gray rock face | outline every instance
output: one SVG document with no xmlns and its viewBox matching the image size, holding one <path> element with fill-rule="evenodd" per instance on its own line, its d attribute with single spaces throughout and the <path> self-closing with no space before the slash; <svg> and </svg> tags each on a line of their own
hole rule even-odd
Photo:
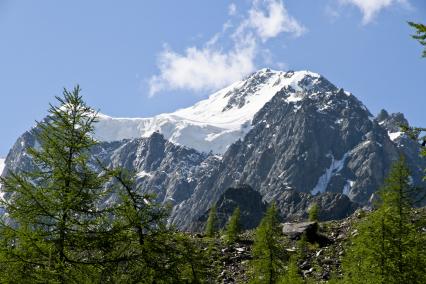
<svg viewBox="0 0 426 284">
<path fill-rule="evenodd" d="M 209 155 L 201 153 L 194 150 L 176 145 L 165 140 L 161 134 L 153 133 L 151 137 L 111 142 L 102 142 L 92 149 L 93 156 L 98 158 L 104 165 L 111 168 L 116 167 L 122 167 L 135 172 L 137 177 L 136 181 L 137 185 L 142 191 L 156 194 L 158 202 L 174 204 L 186 199 L 190 196 L 195 185 L 195 179 L 192 178 L 192 168 L 200 165 Z M 3 175 L 6 175 L 8 171 L 15 171 L 15 172 L 31 170 L 33 166 L 31 158 L 24 150 L 29 147 L 37 147 L 33 129 L 27 132 L 19 138 L 15 145 L 9 153 L 6 159 L 6 166 Z M 94 161 L 93 166 L 97 165 Z"/>
<path fill-rule="evenodd" d="M 306 90 L 301 95 L 290 88 L 281 90 L 256 115 L 252 124 L 253 128 L 242 141 L 238 141 L 231 145 L 216 168 L 210 168 L 207 175 L 201 175 L 193 195 L 173 211 L 172 219 L 179 227 L 189 228 L 192 222 L 187 220 L 183 216 L 198 216 L 207 210 L 221 195 L 225 189 L 240 184 L 248 184 L 260 192 L 266 202 L 276 201 L 283 216 L 289 219 L 305 216 L 313 194 L 322 206 L 321 218 L 325 219 L 345 217 L 356 209 L 358 205 L 366 205 L 372 194 L 380 187 L 392 164 L 402 151 L 410 154 L 407 159 L 418 176 L 413 174 L 414 183 L 419 183 L 425 163 L 418 158 L 419 148 L 414 142 L 400 147 L 389 138 L 386 128 L 380 125 L 360 101 L 353 96 L 322 79 L 318 81 L 320 86 Z M 297 95 L 303 99 L 291 101 Z"/>
<path fill-rule="evenodd" d="M 323 221 L 341 219 L 351 215 L 359 206 L 359 204 L 352 202 L 347 195 L 339 193 L 327 192 L 313 196 L 312 194 L 308 193 L 299 192 L 295 190 L 286 190 L 274 198 L 274 202 L 278 205 L 282 214 L 290 221 L 300 221 L 308 219 L 308 211 L 311 205 L 315 203 L 319 205 L 319 220 Z"/>
<path fill-rule="evenodd" d="M 267 206 L 262 200 L 262 196 L 248 185 L 243 185 L 233 188 L 228 188 L 220 197 L 216 203 L 216 208 L 219 228 L 224 228 L 230 217 L 236 208 L 239 207 L 240 211 L 240 223 L 241 229 L 246 230 L 255 228 L 260 222 L 266 210 Z M 202 231 L 208 218 L 210 208 L 197 220 L 193 222 L 190 229 L 193 231 Z"/>
<path fill-rule="evenodd" d="M 398 132 L 400 123 L 407 123 L 402 114 L 389 114 L 384 111 L 375 119 L 364 105 L 354 96 L 336 87 L 323 77 L 318 78 L 307 75 L 298 84 L 298 92 L 291 85 L 279 91 L 253 118 L 251 129 L 243 139 L 231 144 L 222 156 L 207 154 L 168 142 L 160 133 L 153 133 L 152 137 L 101 143 L 93 149 L 93 154 L 110 166 L 121 166 L 137 172 L 137 183 L 142 191 L 155 193 L 159 202 L 170 203 L 173 207 L 169 221 L 182 230 L 191 230 L 215 202 L 229 200 L 238 203 L 238 194 L 230 199 L 224 198 L 226 190 L 245 183 L 258 192 L 266 204 L 275 201 L 283 218 L 288 220 L 305 218 L 308 207 L 315 201 L 320 205 L 320 219 L 324 220 L 347 217 L 359 206 L 367 205 L 372 195 L 381 185 L 393 162 L 401 154 L 405 155 L 412 171 L 413 183 L 420 185 L 426 163 L 419 156 L 419 145 Z M 4 176 L 10 171 L 31 170 L 31 159 L 25 152 L 26 147 L 37 147 L 33 129 L 20 137 L 6 158 Z M 240 93 L 230 93 L 230 104 L 239 106 L 245 103 L 245 94 L 256 88 L 256 84 L 265 80 L 262 76 L 251 76 Z M 243 193 L 240 201 L 245 204 Z M 292 71 L 285 74 L 292 77 Z"/>
<path fill-rule="evenodd" d="M 400 125 L 410 125 L 402 113 L 397 113 L 389 114 L 383 109 L 379 114 L 375 121 L 386 130 L 393 143 L 396 147 L 399 155 L 403 154 L 411 171 L 411 180 L 414 185 L 425 186 L 423 180 L 425 165 L 425 160 L 419 154 L 419 145 L 414 141 L 401 132 Z M 420 193 L 415 199 L 420 201 L 415 205 L 420 206 L 426 206 L 426 199 L 423 198 L 423 194 Z"/>
<path fill-rule="evenodd" d="M 208 155 L 185 147 L 179 146 L 169 142 L 159 133 L 154 133 L 148 138 L 143 138 L 128 140 L 124 140 L 118 143 L 116 142 L 102 143 L 94 149 L 94 154 L 101 157 L 103 162 L 110 167 L 123 167 L 136 172 L 138 186 L 142 191 L 156 194 L 158 202 L 167 203 L 174 205 L 190 197 L 197 181 L 192 176 L 196 166 L 200 166 L 203 161 L 205 161 Z"/>
</svg>

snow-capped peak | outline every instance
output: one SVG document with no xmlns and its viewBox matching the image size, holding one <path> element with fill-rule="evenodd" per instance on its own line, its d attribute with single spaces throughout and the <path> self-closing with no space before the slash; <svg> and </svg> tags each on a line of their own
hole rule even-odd
<svg viewBox="0 0 426 284">
<path fill-rule="evenodd" d="M 95 136 L 98 140 L 109 141 L 150 136 L 153 132 L 158 131 L 167 139 L 174 143 L 187 146 L 203 152 L 224 153 L 229 145 L 241 138 L 250 130 L 253 117 L 277 92 L 284 88 L 290 88 L 296 92 L 308 91 L 313 86 L 322 78 L 319 74 L 307 71 L 288 72 L 276 71 L 268 69 L 261 69 L 246 78 L 212 94 L 206 99 L 201 101 L 190 107 L 178 110 L 172 113 L 161 114 L 150 118 L 113 118 L 100 113 Z"/>
</svg>

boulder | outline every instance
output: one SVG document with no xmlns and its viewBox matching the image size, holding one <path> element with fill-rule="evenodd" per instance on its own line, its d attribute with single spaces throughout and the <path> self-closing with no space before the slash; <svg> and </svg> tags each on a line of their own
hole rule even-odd
<svg viewBox="0 0 426 284">
<path fill-rule="evenodd" d="M 291 240 L 296 240 L 300 239 L 303 234 L 306 235 L 307 241 L 311 243 L 316 243 L 320 245 L 320 247 L 326 246 L 332 243 L 330 239 L 323 235 L 318 233 L 318 222 L 299 222 L 297 223 L 282 223 L 282 230 L 283 234 L 288 236 Z"/>
<path fill-rule="evenodd" d="M 283 234 L 288 236 L 292 239 L 300 239 L 300 238 L 302 234 L 306 234 L 308 236 L 317 234 L 318 227 L 318 223 L 316 222 L 301 222 L 297 223 L 283 223 L 282 226 L 282 230 Z"/>
</svg>

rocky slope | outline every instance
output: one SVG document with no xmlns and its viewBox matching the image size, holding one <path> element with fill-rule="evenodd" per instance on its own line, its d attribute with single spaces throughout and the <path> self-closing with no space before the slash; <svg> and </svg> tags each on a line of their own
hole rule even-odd
<svg viewBox="0 0 426 284">
<path fill-rule="evenodd" d="M 350 216 L 341 220 L 336 220 L 316 223 L 312 222 L 319 229 L 315 234 L 318 239 L 313 238 L 305 243 L 300 243 L 300 233 L 298 238 L 292 238 L 284 234 L 282 235 L 281 242 L 289 256 L 297 256 L 298 260 L 297 263 L 301 276 L 310 283 L 330 283 L 329 280 L 335 280 L 341 278 L 343 274 L 341 265 L 348 242 L 357 232 L 356 225 L 363 220 L 370 213 L 369 210 L 358 209 Z M 241 234 L 239 241 L 231 245 L 226 245 L 222 240 L 216 240 L 215 249 L 220 258 L 221 264 L 221 271 L 218 278 L 217 283 L 249 283 L 249 278 L 250 265 L 249 263 L 252 258 L 252 249 L 255 232 L 254 230 L 249 230 Z M 422 219 L 426 218 L 426 207 L 413 210 L 414 215 L 416 219 Z M 301 227 L 302 223 L 294 223 L 291 225 Z M 280 224 L 283 227 L 287 224 Z M 317 241 L 320 239 L 324 241 Z"/>
<path fill-rule="evenodd" d="M 299 82 L 304 91 L 298 91 L 290 87 L 283 88 L 254 117 L 251 130 L 243 139 L 232 144 L 222 158 L 220 165 L 206 173 L 198 183 L 193 195 L 172 213 L 175 222 L 184 228 L 190 228 L 193 222 L 181 217 L 186 216 L 197 216 L 218 199 L 226 188 L 241 184 L 248 184 L 260 192 L 266 202 L 276 201 L 283 215 L 288 218 L 295 218 L 303 216 L 314 195 L 324 207 L 330 207 L 340 210 L 340 215 L 335 210 L 328 210 L 331 214 L 322 214 L 325 219 L 348 216 L 356 206 L 352 203 L 366 205 L 374 192 L 380 187 L 393 161 L 402 153 L 409 153 L 407 159 L 413 170 L 413 182 L 420 183 L 421 170 L 426 164 L 418 158 L 419 148 L 414 142 L 410 143 L 402 136 L 406 144 L 398 144 L 398 140 L 392 141 L 385 126 L 399 127 L 391 122 L 380 125 L 361 102 L 352 95 L 336 87 L 324 78 L 307 76 Z"/>
<path fill-rule="evenodd" d="M 158 202 L 173 204 L 170 222 L 185 230 L 199 230 L 199 222 L 214 202 L 221 201 L 227 189 L 247 185 L 259 193 L 264 203 L 276 202 L 284 219 L 300 219 L 305 217 L 307 208 L 314 202 L 320 203 L 322 209 L 320 215 L 323 220 L 343 218 L 352 213 L 357 207 L 367 205 L 383 181 L 392 163 L 401 153 L 405 154 L 412 171 L 413 183 L 419 184 L 426 164 L 419 157 L 419 146 L 399 132 L 399 125 L 406 122 L 402 114 L 388 114 L 383 111 L 375 119 L 368 110 L 355 96 L 335 86 L 322 76 L 311 72 L 281 72 L 263 69 L 242 80 L 216 93 L 192 107 L 149 119 L 114 119 L 102 115 L 95 134 L 101 140 L 99 146 L 93 149 L 93 154 L 111 166 L 123 166 L 136 172 L 141 190 L 157 194 Z M 9 171 L 31 170 L 31 160 L 24 150 L 28 147 L 38 146 L 34 136 L 35 129 L 22 134 L 7 157 L 4 175 Z"/>
</svg>

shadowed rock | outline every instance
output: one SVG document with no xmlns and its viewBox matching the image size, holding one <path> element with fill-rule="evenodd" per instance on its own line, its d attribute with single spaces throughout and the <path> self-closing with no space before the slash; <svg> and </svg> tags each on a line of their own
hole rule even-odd
<svg viewBox="0 0 426 284">
<path fill-rule="evenodd" d="M 317 243 L 321 247 L 329 245 L 332 241 L 327 237 L 323 235 L 318 232 L 318 222 L 301 222 L 299 223 L 285 223 L 282 225 L 283 229 L 282 230 L 283 234 L 289 236 L 290 239 L 295 240 L 300 239 L 304 234 L 308 242 L 313 243 Z"/>
<path fill-rule="evenodd" d="M 303 234 L 306 234 L 306 236 L 316 235 L 317 233 L 318 227 L 318 223 L 316 222 L 302 222 L 298 223 L 283 223 L 282 226 L 282 230 L 283 234 L 288 236 L 292 239 L 300 239 Z"/>
<path fill-rule="evenodd" d="M 218 222 L 218 228 L 224 228 L 234 210 L 238 207 L 240 208 L 240 223 L 241 229 L 245 230 L 255 228 L 260 222 L 266 210 L 266 204 L 262 200 L 260 193 L 254 190 L 249 185 L 242 185 L 237 187 L 229 188 L 224 192 L 216 203 Z M 200 217 L 196 223 L 196 230 L 200 231 L 207 220 L 210 208 Z"/>
</svg>

